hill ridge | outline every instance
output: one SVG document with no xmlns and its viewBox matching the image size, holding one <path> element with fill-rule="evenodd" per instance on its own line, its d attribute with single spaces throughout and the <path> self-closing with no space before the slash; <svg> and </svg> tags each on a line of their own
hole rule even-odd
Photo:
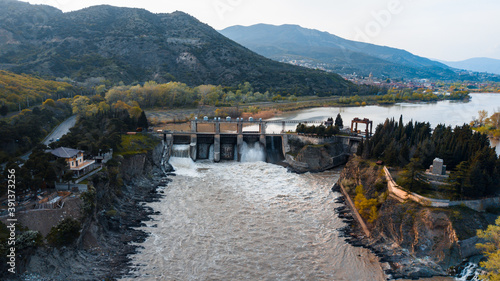
<svg viewBox="0 0 500 281">
<path fill-rule="evenodd" d="M 289 61 L 300 57 L 321 62 L 326 69 L 343 74 L 351 74 L 355 72 L 366 76 L 371 73 L 380 77 L 396 77 L 401 74 L 401 78 L 456 78 L 456 73 L 447 65 L 422 57 L 414 55 L 403 49 L 396 48 L 354 41 L 342 38 L 329 32 L 306 28 L 294 25 L 293 33 L 287 25 L 258 24 L 249 26 L 231 26 L 218 32 L 260 54 L 281 61 Z"/>
<path fill-rule="evenodd" d="M 300 95 L 319 93 L 328 94 L 346 94 L 359 88 L 337 75 L 276 62 L 252 52 L 239 44 L 228 39 L 212 28 L 186 13 L 180 12 L 154 14 L 144 9 L 115 7 L 109 5 L 93 6 L 81 10 L 64 13 L 54 8 L 46 8 L 17 1 L 8 1 L 2 0 L 0 7 L 0 22 L 4 23 L 0 28 L 0 68 L 19 73 L 36 74 L 45 77 L 68 77 L 80 81 L 96 77 L 104 77 L 114 82 L 136 83 L 151 80 L 159 82 L 179 81 L 190 85 L 211 84 L 233 86 L 248 81 L 259 91 L 271 89 Z M 41 22 L 32 22 L 33 17 L 41 18 Z"/>
</svg>

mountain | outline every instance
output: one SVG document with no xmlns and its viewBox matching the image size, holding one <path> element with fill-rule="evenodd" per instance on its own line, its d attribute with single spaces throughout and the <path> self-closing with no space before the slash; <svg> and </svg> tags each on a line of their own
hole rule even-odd
<svg viewBox="0 0 500 281">
<path fill-rule="evenodd" d="M 439 61 L 449 66 L 454 68 L 461 69 L 478 72 L 484 72 L 496 74 L 500 75 L 500 60 L 496 59 L 486 58 L 472 58 L 467 60 L 451 62 L 447 61 Z"/>
<path fill-rule="evenodd" d="M 263 24 L 258 24 L 251 26 L 232 26 L 220 31 L 223 35 L 264 56 L 279 61 L 287 62 L 325 69 L 342 74 L 351 74 L 356 73 L 367 77 L 371 72 L 375 77 L 406 78 L 427 78 L 454 79 L 458 76 L 450 67 L 444 64 L 414 55 L 404 50 L 371 44 L 347 40 L 329 33 L 316 30 L 303 28 L 296 25 L 284 25 L 278 26 Z"/>
<path fill-rule="evenodd" d="M 176 12 L 168 14 L 154 14 L 143 9 L 121 8 L 104 5 L 91 7 L 77 11 L 65 13 L 53 7 L 42 5 L 31 5 L 27 3 L 13 0 L 0 0 L 0 68 L 18 73 L 28 73 L 48 77 L 67 77 L 80 81 L 95 77 L 103 77 L 114 82 L 122 81 L 128 83 L 154 80 L 158 82 L 179 81 L 190 85 L 211 84 L 234 86 L 246 81 L 250 82 L 256 90 L 288 91 L 296 94 L 342 94 L 359 88 L 335 74 L 279 63 L 261 56 L 228 39 L 209 26 L 182 12 Z"/>
</svg>

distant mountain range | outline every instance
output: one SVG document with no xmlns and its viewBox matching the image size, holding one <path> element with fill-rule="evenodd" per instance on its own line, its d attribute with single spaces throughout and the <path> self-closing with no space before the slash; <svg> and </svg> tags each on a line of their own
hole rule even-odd
<svg viewBox="0 0 500 281">
<path fill-rule="evenodd" d="M 478 77 L 459 75 L 457 71 L 445 64 L 412 54 L 404 50 L 371 44 L 347 40 L 329 33 L 316 30 L 303 28 L 297 25 L 283 25 L 279 26 L 263 24 L 248 26 L 232 26 L 220 31 L 223 35 L 264 56 L 279 61 L 301 65 L 313 68 L 318 68 L 342 74 L 356 74 L 367 77 L 370 73 L 379 78 L 425 78 L 449 80 L 467 79 L 474 80 Z"/>
<path fill-rule="evenodd" d="M 479 72 L 485 72 L 500 75 L 500 60 L 496 59 L 486 58 L 472 58 L 466 60 L 453 62 L 447 61 L 439 61 L 442 63 L 454 68 L 472 71 Z"/>
<path fill-rule="evenodd" d="M 0 68 L 18 73 L 36 74 L 45 77 L 68 77 L 80 81 L 95 77 L 103 77 L 114 82 L 122 81 L 128 83 L 154 80 L 158 82 L 179 81 L 191 85 L 210 84 L 234 86 L 247 81 L 257 90 L 287 91 L 296 94 L 341 94 L 356 91 L 359 87 L 345 80 L 338 75 L 277 62 L 259 55 L 228 39 L 209 26 L 182 12 L 176 12 L 169 14 L 154 14 L 143 9 L 121 8 L 103 5 L 66 13 L 47 5 L 31 5 L 27 3 L 13 0 L 0 0 Z"/>
</svg>

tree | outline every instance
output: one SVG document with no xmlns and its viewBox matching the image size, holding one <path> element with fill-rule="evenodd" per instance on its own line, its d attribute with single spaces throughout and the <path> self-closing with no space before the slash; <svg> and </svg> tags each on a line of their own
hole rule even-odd
<svg viewBox="0 0 500 281">
<path fill-rule="evenodd" d="M 418 186 L 424 184 L 418 180 L 419 173 L 420 173 L 422 168 L 420 159 L 416 158 L 412 158 L 409 164 L 405 166 L 401 174 L 401 178 L 400 179 L 401 185 L 411 191 L 416 191 L 416 190 Z"/>
<path fill-rule="evenodd" d="M 482 125 L 484 125 L 485 120 L 488 116 L 488 112 L 485 110 L 480 110 L 478 113 L 478 122 Z"/>
<path fill-rule="evenodd" d="M 500 113 L 496 112 L 498 113 L 493 114 L 490 118 L 490 120 L 494 128 L 499 129 L 500 129 Z"/>
<path fill-rule="evenodd" d="M 84 96 L 75 96 L 75 97 L 72 103 L 73 113 L 76 114 L 81 115 L 85 115 L 86 111 L 87 111 L 87 107 L 90 103 L 90 99 L 88 97 Z"/>
<path fill-rule="evenodd" d="M 69 245 L 75 241 L 79 237 L 80 233 L 81 226 L 80 222 L 71 218 L 67 218 L 62 221 L 56 226 L 52 227 L 52 228 L 47 236 L 47 240 L 51 245 L 58 246 L 64 246 Z"/>
<path fill-rule="evenodd" d="M 0 115 L 4 116 L 7 115 L 8 111 L 8 108 L 5 104 L 1 106 L 0 109 Z"/>
<path fill-rule="evenodd" d="M 54 100 L 52 99 L 48 99 L 42 104 L 44 107 L 48 107 L 49 106 L 55 108 L 56 106 L 56 104 Z"/>
<path fill-rule="evenodd" d="M 343 128 L 343 121 L 341 117 L 340 113 L 339 113 L 336 118 L 335 121 L 334 125 L 340 128 Z"/>
<path fill-rule="evenodd" d="M 456 167 L 456 171 L 450 175 L 448 181 L 453 187 L 455 191 L 459 194 L 462 199 L 465 192 L 465 190 L 469 190 L 472 186 L 470 182 L 470 166 L 468 162 L 466 161 L 462 161 Z"/>
<path fill-rule="evenodd" d="M 138 119 L 137 126 L 140 127 L 147 129 L 149 126 L 147 118 L 144 111 L 142 111 Z"/>
<path fill-rule="evenodd" d="M 486 243 L 480 243 L 476 244 L 476 247 L 483 250 L 483 252 L 487 258 L 487 260 L 480 263 L 480 266 L 484 268 L 487 273 L 481 275 L 479 279 L 483 280 L 500 281 L 500 217 L 496 219 L 495 225 L 489 225 L 486 230 L 477 230 L 477 236 L 482 239 L 486 240 Z"/>
<path fill-rule="evenodd" d="M 378 204 L 377 199 L 371 198 L 373 199 L 367 199 L 364 194 L 364 190 L 363 185 L 358 185 L 355 190 L 356 194 L 354 201 L 355 206 L 358 210 L 360 214 L 363 218 L 367 220 L 367 222 L 372 223 L 378 218 L 377 206 Z"/>
</svg>

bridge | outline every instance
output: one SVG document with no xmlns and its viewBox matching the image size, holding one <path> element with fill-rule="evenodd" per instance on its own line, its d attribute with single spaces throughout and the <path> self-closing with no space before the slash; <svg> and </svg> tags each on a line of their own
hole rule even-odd
<svg viewBox="0 0 500 281">
<path fill-rule="evenodd" d="M 189 122 L 180 124 L 172 124 L 170 128 L 156 130 L 156 133 L 163 134 L 163 138 L 168 147 L 177 144 L 189 145 L 189 155 L 195 161 L 199 159 L 213 159 L 215 163 L 224 160 L 241 160 L 243 143 L 252 144 L 259 143 L 261 147 L 265 150 L 268 158 L 273 155 L 284 158 L 285 153 L 290 150 L 288 143 L 288 137 L 291 130 L 287 132 L 286 127 L 291 125 L 295 127 L 299 124 L 320 125 L 325 122 L 319 121 L 301 121 L 297 120 L 277 121 L 272 121 L 255 120 L 252 118 L 245 120 L 242 118 L 233 119 L 229 118 L 223 119 L 219 118 L 209 119 L 205 117 L 203 120 L 196 119 Z M 362 137 L 353 135 L 354 136 L 343 136 L 348 143 L 361 141 Z M 267 132 L 268 125 L 281 126 L 281 132 Z"/>
</svg>

